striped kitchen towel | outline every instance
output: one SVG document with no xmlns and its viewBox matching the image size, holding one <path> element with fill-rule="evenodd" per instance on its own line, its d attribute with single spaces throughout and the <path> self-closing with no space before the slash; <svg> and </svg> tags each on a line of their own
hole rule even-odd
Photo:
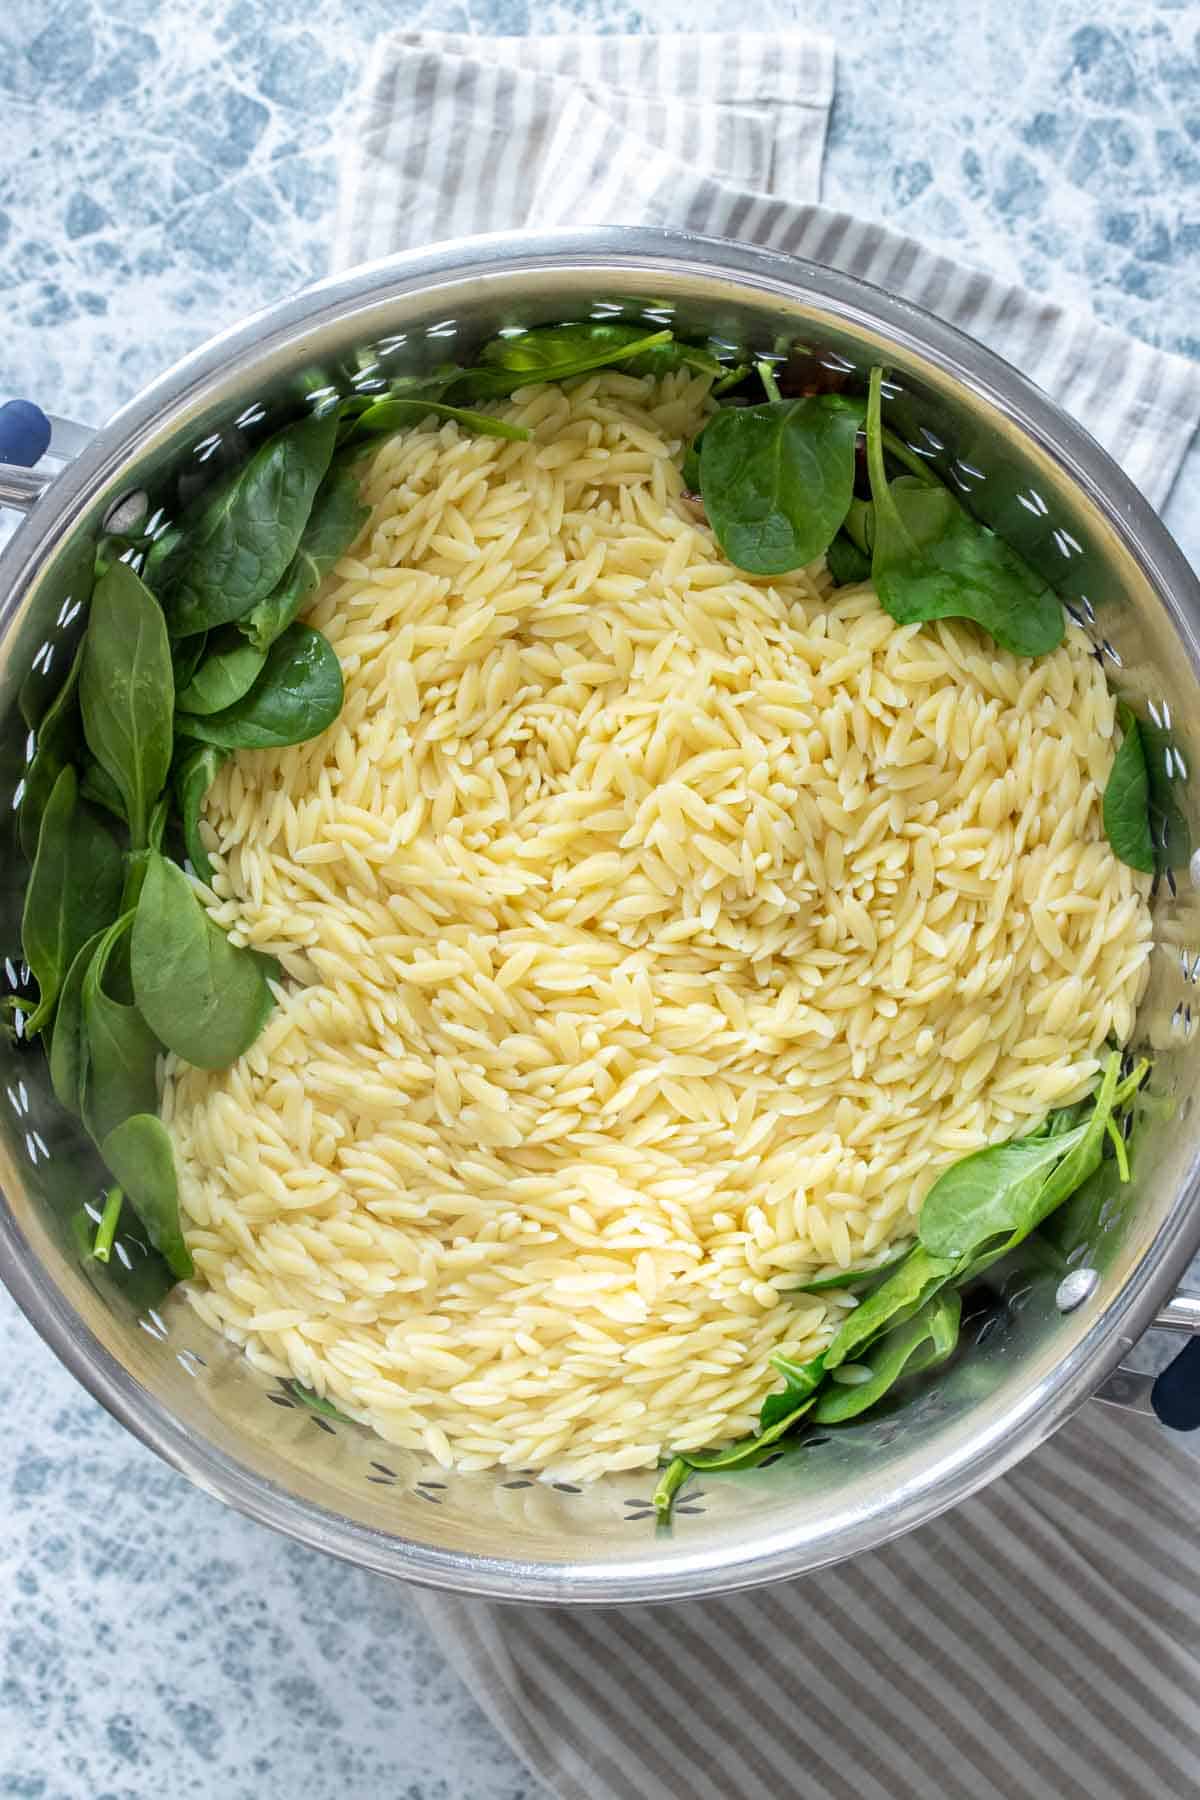
<svg viewBox="0 0 1200 1800">
<path fill-rule="evenodd" d="M 856 1561 L 771 1590 L 656 1609 L 556 1610 L 498 1606 L 429 1592 L 418 1597 L 433 1633 L 510 1744 L 563 1800 L 1075 1800 L 1181 1800 L 1200 1791 L 1200 1515 L 1194 1458 L 1152 1422 L 1093 1405 L 1016 1470 L 941 1520 Z M 335 257 L 343 265 L 446 237 L 527 224 L 653 223 L 736 237 L 838 266 L 931 308 L 1008 357 L 1088 425 L 1156 504 L 1164 502 L 1200 416 L 1200 367 L 1149 349 L 1091 319 L 932 254 L 907 238 L 820 207 L 818 188 L 834 61 L 827 41 L 788 35 L 500 39 L 404 33 L 378 46 L 361 119 L 344 152 Z"/>
</svg>

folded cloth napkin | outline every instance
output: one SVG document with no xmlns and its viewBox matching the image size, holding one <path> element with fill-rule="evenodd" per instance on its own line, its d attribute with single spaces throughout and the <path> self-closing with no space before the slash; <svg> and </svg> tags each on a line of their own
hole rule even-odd
<svg viewBox="0 0 1200 1800">
<path fill-rule="evenodd" d="M 1200 1514 L 1193 1459 L 1153 1423 L 1094 1406 L 1007 1477 L 939 1521 L 855 1562 L 765 1591 L 659 1609 L 546 1610 L 419 1594 L 433 1633 L 512 1746 L 564 1800 L 953 1800 L 1154 1800 L 1194 1794 L 1200 1784 Z M 344 156 L 335 258 L 342 265 L 444 237 L 527 224 L 660 223 L 758 242 L 848 270 L 930 308 L 1006 355 L 1089 426 L 1155 503 L 1164 501 L 1200 416 L 1200 367 L 1140 345 L 1086 316 L 964 268 L 897 234 L 817 205 L 834 58 L 825 39 L 750 35 L 501 39 L 405 33 L 378 47 L 361 120 Z"/>
</svg>

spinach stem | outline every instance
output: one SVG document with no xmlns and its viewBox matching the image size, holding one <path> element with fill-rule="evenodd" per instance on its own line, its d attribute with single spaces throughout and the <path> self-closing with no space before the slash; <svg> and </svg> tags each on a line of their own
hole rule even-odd
<svg viewBox="0 0 1200 1800">
<path fill-rule="evenodd" d="M 934 486 L 941 485 L 927 462 L 896 434 L 888 428 L 882 427 L 880 435 L 884 449 L 898 462 L 927 485 Z"/>
<path fill-rule="evenodd" d="M 105 1204 L 92 1249 L 93 1256 L 103 1264 L 109 1261 L 112 1247 L 123 1202 L 123 1192 L 120 1186 L 115 1185 L 107 1191 Z"/>
<path fill-rule="evenodd" d="M 755 366 L 769 401 L 773 403 L 781 400 L 782 396 L 771 364 L 764 360 L 758 360 Z"/>
<path fill-rule="evenodd" d="M 711 390 L 711 394 L 714 398 L 735 387 L 744 379 L 750 371 L 750 365 L 743 363 L 734 365 L 715 382 Z"/>
<path fill-rule="evenodd" d="M 681 1456 L 677 1456 L 666 1466 L 653 1492 L 653 1505 L 662 1523 L 669 1521 L 675 1496 L 690 1473 L 689 1463 Z"/>
<path fill-rule="evenodd" d="M 1111 1116 L 1106 1121 L 1106 1130 L 1114 1150 L 1121 1182 L 1127 1184 L 1131 1176 L 1126 1145 L 1122 1133 Z"/>
</svg>

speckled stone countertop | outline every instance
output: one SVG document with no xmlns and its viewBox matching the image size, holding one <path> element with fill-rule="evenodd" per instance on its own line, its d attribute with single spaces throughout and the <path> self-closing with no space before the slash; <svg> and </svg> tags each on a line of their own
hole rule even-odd
<svg viewBox="0 0 1200 1800">
<path fill-rule="evenodd" d="M 0 1800 L 376 1800 L 519 1800 L 540 1794 L 443 1663 L 403 1589 L 304 1551 L 221 1508 L 145 1452 L 78 1389 L 0 1292 Z M 66 415 L 97 424 L 164 366 L 216 329 L 326 271 L 338 141 L 371 38 L 400 24 L 479 32 L 727 28 L 731 13 L 715 0 L 660 0 L 643 14 L 617 0 L 485 0 L 440 6 L 415 0 L 221 0 L 206 12 L 181 0 L 21 0 L 0 19 L 0 297 L 0 398 L 23 393 Z M 1200 47 L 1195 0 L 1066 0 L 1051 9 L 1031 0 L 759 0 L 755 26 L 824 29 L 842 45 L 823 197 L 1079 305 L 1161 346 L 1200 356 Z M 1195 454 L 1167 516 L 1194 560 L 1200 560 L 1200 468 Z"/>
</svg>

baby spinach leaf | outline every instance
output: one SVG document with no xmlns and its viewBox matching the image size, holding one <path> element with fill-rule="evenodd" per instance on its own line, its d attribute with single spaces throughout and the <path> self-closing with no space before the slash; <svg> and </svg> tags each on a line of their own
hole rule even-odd
<svg viewBox="0 0 1200 1800">
<path fill-rule="evenodd" d="M 953 1290 L 942 1291 L 920 1308 L 916 1314 L 877 1341 L 870 1353 L 870 1379 L 854 1385 L 829 1383 L 816 1400 L 812 1415 L 813 1422 L 820 1425 L 840 1424 L 859 1416 L 877 1403 L 904 1376 L 911 1376 L 929 1369 L 950 1357 L 957 1343 L 961 1306 L 960 1296 Z"/>
<path fill-rule="evenodd" d="M 83 1122 L 99 1145 L 116 1126 L 134 1114 L 156 1111 L 158 1103 L 156 1070 L 159 1042 L 135 1006 L 111 991 L 117 987 L 118 971 L 112 967 L 127 948 L 125 941 L 133 921 L 129 913 L 109 928 L 89 960 L 83 979 L 82 1006 L 86 1053 L 81 1089 Z"/>
<path fill-rule="evenodd" d="M 338 425 L 333 413 L 300 421 L 273 435 L 256 450 L 246 465 L 202 495 L 184 518 L 182 539 L 164 568 L 163 602 L 173 636 L 185 637 L 240 618 L 277 585 L 296 552 L 318 488 L 329 466 Z"/>
<path fill-rule="evenodd" d="M 107 928 L 98 931 L 80 948 L 73 959 L 60 992 L 50 1046 L 49 1067 L 53 1091 L 62 1106 L 81 1118 L 88 1060 L 87 1038 L 83 1012 L 83 993 L 84 979 L 93 956 L 107 933 Z"/>
<path fill-rule="evenodd" d="M 26 772 L 19 819 L 19 833 L 22 850 L 30 863 L 35 858 L 42 817 L 57 779 L 63 768 L 77 757 L 80 744 L 80 724 L 77 694 L 84 644 L 81 640 L 62 686 L 51 702 L 36 729 L 35 754 Z"/>
<path fill-rule="evenodd" d="M 147 549 L 141 572 L 142 579 L 156 596 L 169 571 L 172 560 L 181 545 L 184 534 L 180 526 L 170 526 L 156 537 Z"/>
<path fill-rule="evenodd" d="M 1105 835 L 1116 856 L 1127 865 L 1144 872 L 1183 866 L 1190 854 L 1190 832 L 1175 797 L 1173 770 L 1174 747 L 1170 732 L 1136 716 L 1125 702 L 1117 706 L 1122 739 L 1105 789 L 1102 812 Z"/>
<path fill-rule="evenodd" d="M 515 370 L 536 369 L 609 351 L 613 362 L 624 362 L 632 374 L 659 377 L 685 366 L 719 377 L 726 373 L 725 365 L 709 348 L 677 340 L 669 331 L 661 333 L 661 341 L 646 348 L 647 328 L 644 324 L 613 320 L 594 320 L 572 324 L 538 327 L 514 336 L 500 337 L 483 346 L 479 360 L 489 365 Z"/>
<path fill-rule="evenodd" d="M 700 446 L 700 489 L 709 522 L 724 553 L 737 567 L 762 576 L 778 574 L 802 567 L 825 552 L 841 524 L 853 495 L 855 445 L 862 414 L 861 402 L 828 395 L 743 408 L 723 407 L 706 423 Z"/>
<path fill-rule="evenodd" d="M 174 777 L 177 804 L 182 824 L 187 855 L 197 875 L 211 887 L 213 868 L 199 829 L 199 822 L 205 796 L 228 753 L 215 747 L 205 745 L 192 748 L 177 765 Z"/>
<path fill-rule="evenodd" d="M 839 532 L 827 549 L 826 556 L 828 569 L 837 586 L 854 585 L 868 580 L 871 575 L 871 558 L 859 548 L 845 532 Z"/>
<path fill-rule="evenodd" d="M 475 399 L 505 396 L 521 388 L 544 382 L 560 382 L 607 366 L 629 362 L 632 358 L 674 343 L 669 329 L 620 337 L 620 342 L 607 333 L 597 337 L 595 323 L 564 327 L 546 327 L 492 340 L 480 353 L 480 363 L 457 378 L 451 387 L 464 386 Z"/>
<path fill-rule="evenodd" d="M 681 466 L 681 474 L 685 488 L 690 494 L 699 495 L 701 478 L 700 469 L 700 447 L 703 434 L 703 429 L 686 447 Z"/>
<path fill-rule="evenodd" d="M 257 1037 L 274 1003 L 259 961 L 250 950 L 232 946 L 224 932 L 210 920 L 183 871 L 160 855 L 150 861 L 133 925 L 131 962 L 134 997 L 145 1020 L 169 1049 L 200 1068 L 219 1069 L 229 1066 Z"/>
<path fill-rule="evenodd" d="M 204 659 L 208 647 L 209 635 L 206 631 L 189 637 L 172 641 L 171 648 L 174 691 L 177 696 L 188 686 Z"/>
<path fill-rule="evenodd" d="M 92 602 L 80 676 L 80 704 L 87 747 L 121 794 L 134 850 L 146 846 L 149 812 L 167 780 L 172 750 L 173 677 L 169 645 L 162 613 L 152 594 L 126 564 L 115 564 L 97 586 Z"/>
<path fill-rule="evenodd" d="M 874 508 L 870 502 L 856 498 L 850 504 L 842 528 L 843 532 L 863 555 L 870 557 L 874 540 Z"/>
<path fill-rule="evenodd" d="M 956 1270 L 956 1256 L 932 1254 L 922 1241 L 911 1249 L 897 1268 L 846 1317 L 824 1355 L 825 1370 L 831 1371 L 853 1358 L 885 1330 L 908 1319 L 951 1279 Z"/>
<path fill-rule="evenodd" d="M 789 1291 L 804 1294 L 818 1294 L 831 1291 L 852 1290 L 873 1285 L 899 1266 L 908 1257 L 910 1245 L 898 1252 L 890 1255 L 872 1267 L 844 1271 L 815 1280 Z"/>
<path fill-rule="evenodd" d="M 358 417 L 350 442 L 366 437 L 390 433 L 419 424 L 428 417 L 452 421 L 477 434 L 515 441 L 526 441 L 532 436 L 528 428 L 514 424 L 493 415 L 423 399 L 382 398 L 374 403 Z"/>
<path fill-rule="evenodd" d="M 1118 1085 L 1120 1054 L 1113 1052 L 1086 1120 L 1059 1134 L 1033 1136 L 980 1150 L 952 1165 L 935 1181 L 923 1203 L 919 1220 L 920 1244 L 934 1257 L 952 1257 L 964 1273 L 977 1273 L 980 1267 L 1012 1249 L 1033 1230 L 1092 1173 L 1102 1157 L 1107 1121 L 1111 1115 Z"/>
<path fill-rule="evenodd" d="M 257 678 L 266 660 L 266 651 L 247 641 L 236 626 L 223 627 L 208 637 L 206 653 L 186 688 L 178 693 L 176 703 L 180 710 L 205 715 L 222 710 L 243 697 Z"/>
<path fill-rule="evenodd" d="M 195 1270 L 182 1233 L 179 1211 L 178 1192 L 172 1144 L 165 1127 L 154 1113 L 146 1112 L 127 1118 L 107 1135 L 100 1147 L 103 1159 L 130 1202 L 153 1244 L 179 1279 L 187 1279 Z"/>
<path fill-rule="evenodd" d="M 93 757 L 89 756 L 85 759 L 79 785 L 79 793 L 82 798 L 106 811 L 121 823 L 127 825 L 124 800 L 119 789 L 101 765 Z"/>
<path fill-rule="evenodd" d="M 26 891 L 22 927 L 23 953 L 39 988 L 39 1003 L 25 1020 L 25 1036 L 33 1037 L 51 1019 L 61 986 L 78 951 L 93 934 L 110 923 L 118 908 L 122 877 L 122 855 L 106 829 L 87 808 L 78 804 L 75 772 L 69 765 L 60 772 L 43 815 L 36 854 Z"/>
<path fill-rule="evenodd" d="M 766 1457 L 782 1437 L 810 1411 L 816 1402 L 815 1394 L 811 1393 L 774 1418 L 769 1427 L 720 1450 L 700 1453 L 683 1452 L 683 1459 L 692 1469 L 709 1471 L 751 1468 Z"/>
<path fill-rule="evenodd" d="M 760 1409 L 759 1434 L 772 1430 L 784 1420 L 795 1418 L 822 1383 L 825 1375 L 825 1357 L 821 1355 L 805 1364 L 798 1364 L 781 1354 L 771 1356 L 772 1365 L 785 1376 L 786 1385 L 783 1390 L 766 1396 Z"/>
<path fill-rule="evenodd" d="M 1151 829 L 1158 867 L 1174 869 L 1186 865 L 1190 858 L 1191 842 L 1189 827 L 1177 799 L 1177 784 L 1182 777 L 1183 765 L 1173 732 L 1156 724 L 1152 719 L 1139 719 L 1138 727 L 1145 755 L 1148 775 Z"/>
<path fill-rule="evenodd" d="M 295 622 L 271 646 L 265 665 L 253 687 L 242 699 L 222 711 L 206 716 L 180 712 L 174 721 L 178 734 L 228 749 L 276 748 L 308 740 L 327 728 L 340 713 L 343 695 L 341 668 L 335 653 L 321 633 Z"/>
<path fill-rule="evenodd" d="M 1116 856 L 1130 867 L 1147 872 L 1154 872 L 1156 861 L 1149 814 L 1150 789 L 1145 752 L 1138 721 L 1130 708 L 1123 702 L 1118 705 L 1118 719 L 1122 732 L 1122 742 L 1116 756 L 1104 791 L 1102 813 L 1105 835 Z"/>
<path fill-rule="evenodd" d="M 370 515 L 370 508 L 361 502 L 359 484 L 351 471 L 333 466 L 321 484 L 295 556 L 278 587 L 238 621 L 238 630 L 264 653 L 301 612 L 309 598 L 357 536 Z"/>
<path fill-rule="evenodd" d="M 866 433 L 868 468 L 875 516 L 872 573 L 881 604 L 901 624 L 953 617 L 967 618 L 981 625 L 1000 646 L 1018 655 L 1031 657 L 1048 653 L 1063 640 L 1064 618 L 1061 603 L 1050 587 L 1001 539 L 969 517 L 948 490 L 908 474 L 888 483 L 884 464 L 881 419 L 881 369 L 871 371 Z"/>
</svg>

